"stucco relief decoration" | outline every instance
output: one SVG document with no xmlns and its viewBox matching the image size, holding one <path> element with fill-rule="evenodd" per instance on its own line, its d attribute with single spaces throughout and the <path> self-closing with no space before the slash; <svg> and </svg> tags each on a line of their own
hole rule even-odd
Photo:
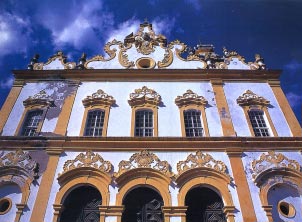
<svg viewBox="0 0 302 222">
<path fill-rule="evenodd" d="M 176 105 L 179 107 L 187 106 L 188 105 L 192 105 L 203 106 L 207 105 L 208 102 L 207 101 L 203 96 L 200 96 L 192 91 L 193 90 L 188 90 L 181 96 L 177 96 L 177 98 L 175 100 Z"/>
<path fill-rule="evenodd" d="M 237 98 L 237 103 L 241 106 L 259 105 L 266 106 L 270 104 L 270 101 L 266 100 L 265 98 L 254 93 L 250 90 L 246 90 L 242 95 Z"/>
<path fill-rule="evenodd" d="M 265 70 L 266 68 L 266 64 L 265 66 L 264 60 L 261 56 L 260 54 L 255 54 L 255 62 L 250 62 L 249 64 L 252 70 Z"/>
<path fill-rule="evenodd" d="M 140 168 L 150 168 L 158 171 L 168 176 L 168 177 L 172 177 L 175 175 L 170 171 L 170 167 L 168 162 L 166 161 L 161 161 L 155 154 L 150 152 L 147 150 L 142 150 L 141 152 L 133 154 L 130 158 L 129 161 L 125 160 L 121 161 L 119 164 L 119 171 L 116 173 L 114 173 L 114 176 L 117 177 L 130 170 Z"/>
<path fill-rule="evenodd" d="M 62 51 L 58 51 L 55 55 L 51 56 L 46 63 L 34 63 L 33 65 L 33 69 L 36 70 L 43 70 L 44 68 L 44 66 L 51 64 L 53 62 L 58 59 L 65 70 L 66 69 L 75 69 L 76 67 L 76 63 L 74 62 L 66 62 L 67 57 L 64 55 Z"/>
<path fill-rule="evenodd" d="M 33 105 L 50 106 L 52 106 L 54 104 L 54 100 L 44 91 L 46 90 L 41 90 L 41 91 L 33 96 L 29 96 L 24 102 L 23 100 L 23 105 L 26 107 Z"/>
<path fill-rule="evenodd" d="M 258 160 L 253 160 L 251 164 L 252 165 L 253 175 L 252 175 L 254 179 L 261 173 L 265 171 L 266 170 L 274 168 L 288 168 L 298 172 L 300 172 L 300 166 L 298 162 L 294 160 L 289 159 L 281 153 L 276 153 L 273 151 L 271 151 L 266 154 L 267 153 L 263 153 Z"/>
<path fill-rule="evenodd" d="M 197 151 L 196 154 L 190 154 L 187 158 L 186 160 L 177 162 L 177 166 L 178 176 L 187 171 L 191 169 L 199 168 L 206 167 L 204 168 L 209 168 L 217 171 L 220 173 L 229 177 L 227 173 L 227 168 L 225 164 L 222 161 L 216 160 L 210 155 L 206 153 L 202 153 L 201 151 Z"/>
<path fill-rule="evenodd" d="M 129 105 L 133 107 L 136 106 L 145 105 L 143 104 L 148 104 L 152 105 L 157 106 L 161 103 L 161 97 L 155 90 L 151 89 L 146 86 L 144 86 L 140 89 L 135 89 L 134 93 L 132 93 L 130 94 L 130 98 L 128 101 Z"/>
<path fill-rule="evenodd" d="M 89 167 L 94 168 L 98 170 L 106 173 L 110 173 L 112 169 L 112 165 L 109 161 L 105 161 L 99 154 L 95 153 L 90 150 L 89 150 L 85 153 L 80 153 L 76 158 L 72 160 L 68 160 L 64 163 L 63 170 L 63 171 L 59 176 L 71 170 L 84 167 Z"/>
<path fill-rule="evenodd" d="M 104 91 L 100 89 L 96 91 L 98 92 L 93 93 L 91 96 L 87 96 L 82 102 L 84 106 L 85 107 L 99 105 L 111 106 L 116 102 L 113 97 L 104 92 Z"/>
<path fill-rule="evenodd" d="M 39 177 L 39 164 L 30 157 L 29 153 L 22 151 L 24 150 L 19 149 L 14 152 L 11 152 L 4 154 L 4 151 L 1 152 L 0 157 L 0 171 L 2 167 L 8 167 L 12 166 L 19 167 L 25 170 L 28 175 L 29 176 L 34 179 L 38 179 Z"/>
</svg>

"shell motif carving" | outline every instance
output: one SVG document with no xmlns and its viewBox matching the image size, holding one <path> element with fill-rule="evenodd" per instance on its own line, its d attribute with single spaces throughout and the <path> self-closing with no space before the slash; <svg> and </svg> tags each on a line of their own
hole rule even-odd
<svg viewBox="0 0 302 222">
<path fill-rule="evenodd" d="M 133 154 L 130 158 L 129 161 L 124 160 L 119 163 L 119 170 L 117 173 L 113 173 L 115 177 L 118 177 L 124 173 L 132 169 L 141 168 L 150 168 L 158 171 L 168 176 L 168 177 L 172 177 L 175 175 L 170 171 L 170 167 L 168 162 L 166 161 L 161 161 L 154 153 L 150 153 L 150 152 L 146 150 L 142 150 L 141 152 Z"/>
<path fill-rule="evenodd" d="M 178 176 L 187 171 L 191 169 L 193 169 L 203 167 L 213 169 L 227 176 L 228 177 L 226 165 L 221 161 L 213 159 L 213 157 L 211 155 L 200 152 L 202 151 L 197 151 L 196 154 L 190 154 L 185 161 L 179 161 L 177 164 L 177 166 Z"/>
<path fill-rule="evenodd" d="M 289 168 L 295 171 L 300 172 L 300 166 L 298 162 L 294 160 L 289 159 L 281 153 L 276 153 L 273 151 L 271 151 L 267 154 L 263 153 L 258 160 L 253 160 L 251 164 L 252 165 L 253 175 L 252 175 L 254 179 L 261 173 L 268 169 L 275 168 Z"/>
<path fill-rule="evenodd" d="M 19 149 L 14 152 L 10 152 L 4 155 L 4 150 L 0 155 L 0 170 L 1 168 L 1 167 L 10 166 L 17 166 L 22 168 L 27 172 L 29 176 L 35 179 L 38 179 L 39 177 L 39 164 L 30 157 L 29 153 L 25 152 L 20 149 Z"/>
<path fill-rule="evenodd" d="M 33 96 L 29 96 L 24 102 L 23 100 L 23 104 L 26 108 L 27 107 L 31 105 L 42 105 L 49 106 L 53 105 L 54 101 L 45 91 L 46 90 L 41 90 L 41 91 Z"/>
<path fill-rule="evenodd" d="M 112 168 L 112 164 L 108 161 L 105 161 L 99 154 L 95 153 L 90 150 L 89 150 L 84 154 L 85 153 L 81 153 L 73 160 L 68 160 L 64 163 L 63 170 L 63 171 L 59 176 L 73 169 L 84 167 L 91 167 L 103 172 L 108 173 L 110 173 Z"/>
<path fill-rule="evenodd" d="M 263 105 L 263 106 L 271 104 L 269 103 L 271 102 L 265 99 L 265 98 L 254 93 L 250 90 L 246 90 L 242 95 L 237 98 L 237 103 L 241 106 L 258 105 Z"/>
<path fill-rule="evenodd" d="M 208 103 L 206 99 L 202 96 L 200 96 L 195 93 L 191 90 L 187 90 L 182 96 L 177 96 L 177 99 L 176 97 L 175 102 L 178 107 L 182 107 L 182 106 L 194 104 L 195 105 L 206 105 Z"/>
<path fill-rule="evenodd" d="M 104 92 L 104 91 L 100 89 L 98 90 L 90 96 L 87 96 L 82 102 L 85 108 L 86 107 L 96 105 L 106 105 L 110 106 L 114 104 L 116 102 L 113 97 Z"/>
<path fill-rule="evenodd" d="M 130 96 L 130 100 L 128 100 L 129 105 L 133 106 L 148 103 L 157 106 L 159 105 L 161 101 L 161 97 L 155 90 L 151 89 L 150 89 L 146 86 L 144 86 L 140 89 L 135 89 L 134 93 L 131 93 Z"/>
</svg>

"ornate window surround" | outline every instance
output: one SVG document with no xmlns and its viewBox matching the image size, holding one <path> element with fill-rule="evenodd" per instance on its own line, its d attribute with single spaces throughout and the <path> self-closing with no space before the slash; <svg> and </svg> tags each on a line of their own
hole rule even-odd
<svg viewBox="0 0 302 222">
<path fill-rule="evenodd" d="M 151 110 L 153 113 L 153 128 L 154 126 L 153 136 L 157 137 L 158 135 L 158 107 L 161 102 L 161 97 L 155 90 L 151 89 L 146 86 L 141 87 L 143 88 L 135 89 L 134 93 L 130 93 L 130 98 L 128 102 L 132 109 L 131 124 L 131 136 L 134 137 L 135 135 L 135 125 L 136 111 L 141 110 Z"/>
<path fill-rule="evenodd" d="M 84 136 L 88 113 L 93 110 L 99 109 L 105 112 L 104 123 L 103 125 L 102 136 L 103 137 L 107 136 L 108 123 L 110 110 L 111 106 L 116 102 L 113 97 L 104 92 L 103 90 L 99 89 L 99 90 L 91 95 L 82 100 L 83 106 L 84 104 L 85 109 L 83 117 L 82 122 L 80 133 L 80 136 Z"/>
<path fill-rule="evenodd" d="M 243 109 L 249 128 L 252 136 L 256 136 L 255 135 L 250 119 L 248 112 L 252 110 L 258 110 L 263 111 L 264 115 L 264 119 L 268 121 L 266 123 L 269 130 L 271 136 L 278 136 L 275 128 L 269 113 L 268 110 L 268 106 L 270 105 L 270 101 L 266 100 L 265 98 L 254 93 L 250 90 L 246 90 L 242 95 L 237 98 L 237 104 L 241 106 Z"/>
<path fill-rule="evenodd" d="M 209 132 L 207 120 L 205 111 L 205 107 L 208 103 L 206 99 L 202 96 L 200 96 L 195 93 L 191 90 L 187 90 L 182 96 L 177 96 L 175 100 L 175 104 L 179 107 L 182 135 L 184 137 L 186 137 L 185 125 L 184 120 L 184 111 L 191 110 L 196 110 L 201 112 L 201 121 L 203 128 L 203 136 L 207 137 L 209 136 Z"/>
<path fill-rule="evenodd" d="M 216 192 L 222 199 L 224 203 L 223 211 L 226 217 L 229 222 L 235 222 L 234 215 L 235 209 L 232 198 L 228 186 L 231 182 L 231 177 L 228 175 L 226 165 L 222 161 L 216 160 L 210 155 L 206 153 L 202 153 L 201 151 L 198 151 L 194 154 L 188 155 L 187 159 L 183 161 L 179 161 L 177 165 L 178 175 L 176 175 L 176 180 L 175 180 L 179 187 L 178 200 L 178 206 L 185 206 L 185 198 L 188 192 L 193 188 L 197 186 L 204 186 L 209 188 Z M 186 221 L 184 215 L 182 219 L 182 222 Z"/>
<path fill-rule="evenodd" d="M 29 96 L 23 103 L 25 110 L 24 110 L 19 123 L 15 132 L 15 136 L 21 135 L 27 116 L 30 112 L 38 110 L 42 110 L 43 112 L 41 120 L 38 125 L 36 133 L 42 132 L 41 131 L 44 121 L 47 111 L 50 107 L 54 105 L 54 100 L 44 91 L 46 90 L 41 90 L 41 91 L 33 96 Z"/>
<path fill-rule="evenodd" d="M 56 194 L 55 203 L 53 204 L 54 212 L 54 216 L 53 221 L 58 221 L 60 214 L 62 210 L 62 204 L 69 193 L 76 187 L 80 185 L 89 185 L 96 188 L 100 193 L 102 197 L 102 206 L 99 208 L 107 212 L 109 209 L 109 185 L 112 180 L 111 174 L 112 168 L 112 164 L 108 161 L 104 160 L 100 155 L 89 150 L 85 153 L 81 153 L 77 155 L 75 159 L 71 160 L 67 160 L 64 164 L 63 168 L 63 172 L 59 174 L 57 179 L 60 186 L 60 191 Z M 100 219 L 101 222 L 105 222 L 105 212 L 102 212 Z"/>
<path fill-rule="evenodd" d="M 302 195 L 302 183 L 301 185 L 302 178 L 301 167 L 297 161 L 289 159 L 281 153 L 276 153 L 273 151 L 266 153 L 262 153 L 258 160 L 253 160 L 251 163 L 251 168 L 254 173 L 252 176 L 256 185 L 260 190 L 260 198 L 263 208 L 266 213 L 269 222 L 273 222 L 272 213 L 272 206 L 268 204 L 268 193 L 270 189 L 279 184 L 289 186 L 295 189 Z"/>
</svg>

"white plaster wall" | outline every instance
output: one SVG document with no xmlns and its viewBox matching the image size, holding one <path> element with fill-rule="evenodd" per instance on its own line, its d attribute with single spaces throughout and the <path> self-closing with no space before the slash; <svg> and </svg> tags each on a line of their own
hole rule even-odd
<svg viewBox="0 0 302 222">
<path fill-rule="evenodd" d="M 133 90 L 146 86 L 153 89 L 162 96 L 163 105 L 158 108 L 158 132 L 160 137 L 169 136 L 181 136 L 181 127 L 179 109 L 175 103 L 175 97 L 182 95 L 189 89 L 198 94 L 205 97 L 208 101 L 209 105 L 206 109 L 206 114 L 209 128 L 210 136 L 222 136 L 222 131 L 219 117 L 216 105 L 213 101 L 214 95 L 212 89 L 211 84 L 207 82 L 196 83 L 196 82 L 126 82 L 83 82 L 80 86 L 77 92 L 67 131 L 67 136 L 79 136 L 84 112 L 84 107 L 82 103 L 83 99 L 100 89 L 101 89 L 106 93 L 114 97 L 116 101 L 116 106 L 113 106 L 110 111 L 107 136 L 130 136 L 131 122 L 131 108 L 128 103 L 129 95 L 135 91 Z"/>
<path fill-rule="evenodd" d="M 239 70 L 237 69 L 246 70 L 251 68 L 246 64 L 241 61 L 237 58 L 232 58 L 229 64 L 228 65 L 228 69 L 235 69 Z"/>
<path fill-rule="evenodd" d="M 272 107 L 268 107 L 268 111 L 277 132 L 278 136 L 291 136 L 291 133 L 285 118 L 275 97 L 270 87 L 267 83 L 254 83 L 232 82 L 226 82 L 224 86 L 225 96 L 226 96 L 230 112 L 235 130 L 238 136 L 251 136 L 250 129 L 249 131 L 247 120 L 245 116 L 242 108 L 237 104 L 236 99 L 240 96 L 247 90 L 251 90 L 256 94 L 263 97 L 268 100 L 269 100 Z"/>
<path fill-rule="evenodd" d="M 62 154 L 59 160 L 57 169 L 56 170 L 55 176 L 51 190 L 51 195 L 48 202 L 45 218 L 45 222 L 52 221 L 53 213 L 53 205 L 55 201 L 55 194 L 59 191 L 60 187 L 57 181 L 57 175 L 63 171 L 63 166 L 66 161 L 74 159 L 81 152 L 67 152 Z M 189 154 L 193 153 L 195 152 L 168 152 L 165 151 L 161 152 L 153 152 L 158 156 L 161 161 L 165 160 L 168 161 L 172 168 L 172 172 L 177 173 L 177 163 L 182 160 L 185 160 Z M 111 162 L 113 166 L 113 169 L 116 173 L 118 170 L 118 164 L 123 160 L 128 160 L 135 152 L 98 152 L 103 158 L 103 159 Z M 238 211 L 235 215 L 236 222 L 242 221 L 242 216 L 237 193 L 235 186 L 231 185 L 230 184 L 229 188 L 234 204 L 234 205 Z M 208 152 L 215 160 L 219 160 L 223 161 L 226 165 L 228 170 L 231 177 L 233 176 L 229 159 L 226 153 L 212 152 Z M 109 186 L 110 194 L 110 205 L 115 205 L 116 199 L 115 199 L 118 192 L 118 188 L 114 186 Z M 171 193 L 172 201 L 172 206 L 178 206 L 177 193 L 178 195 L 178 188 L 173 186 L 169 187 Z M 113 218 L 108 218 L 109 221 Z"/>
<path fill-rule="evenodd" d="M 262 205 L 259 194 L 260 194 L 260 190 L 255 184 L 253 181 L 252 174 L 252 169 L 251 164 L 253 160 L 258 160 L 263 152 L 246 152 L 243 154 L 245 154 L 242 159 L 245 170 L 246 175 L 250 191 L 255 211 L 257 219 L 257 221 L 267 221 L 267 218 L 265 213 L 262 207 Z M 302 157 L 300 153 L 298 152 L 280 152 L 288 158 L 291 159 L 298 161 L 299 164 L 302 165 Z"/>
<path fill-rule="evenodd" d="M 12 204 L 12 206 L 10 210 L 5 214 L 4 215 L 0 215 L 0 221 L 6 222 L 13 221 L 15 219 L 17 211 L 16 204 L 20 204 L 21 202 L 22 197 L 22 193 L 18 185 L 14 184 L 7 184 L 9 185 L 4 185 L 0 187 L 0 199 L 4 198 L 8 198 L 11 200 Z"/>
</svg>

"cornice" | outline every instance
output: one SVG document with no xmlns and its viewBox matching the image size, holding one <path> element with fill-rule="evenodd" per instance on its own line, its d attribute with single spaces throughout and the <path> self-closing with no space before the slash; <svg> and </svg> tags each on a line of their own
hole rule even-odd
<svg viewBox="0 0 302 222">
<path fill-rule="evenodd" d="M 134 69 L 88 69 L 86 70 L 14 70 L 12 71 L 16 79 L 28 81 L 47 81 L 71 79 L 81 81 L 139 81 L 143 80 L 148 81 L 194 81 L 218 79 L 225 81 L 262 81 L 266 82 L 269 80 L 278 80 L 281 74 L 282 70 L 220 70 L 212 69 L 208 70 L 198 69 L 144 69 L 140 70 Z"/>
<path fill-rule="evenodd" d="M 135 151 L 143 149 L 147 149 L 151 151 L 163 151 L 163 146 L 165 151 L 194 151 L 198 150 L 207 151 L 215 151 L 231 153 L 237 152 L 239 153 L 253 151 L 268 151 L 272 150 L 279 151 L 302 151 L 302 137 L 269 137 L 264 138 L 248 137 L 214 137 L 196 138 L 174 137 L 158 137 L 148 138 L 126 137 L 106 137 L 102 138 L 90 137 L 45 137 L 41 136 L 37 137 L 30 137 L 0 136 L 0 150 L 13 150 L 22 148 L 22 150 L 54 149 L 58 148 L 67 151 L 81 151 L 89 149 L 93 151 Z"/>
</svg>

